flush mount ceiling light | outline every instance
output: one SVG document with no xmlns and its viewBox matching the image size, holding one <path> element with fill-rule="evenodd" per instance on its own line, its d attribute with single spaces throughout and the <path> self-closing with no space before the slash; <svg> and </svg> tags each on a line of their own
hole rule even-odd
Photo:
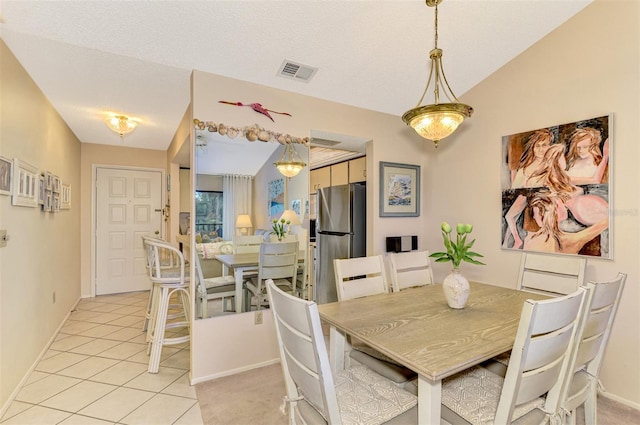
<svg viewBox="0 0 640 425">
<path fill-rule="evenodd" d="M 295 176 L 299 174 L 302 169 L 306 166 L 306 163 L 300 158 L 295 149 L 291 143 L 286 143 L 280 158 L 274 165 L 281 174 L 286 177 L 290 178 Z"/>
<path fill-rule="evenodd" d="M 438 37 L 438 5 L 444 0 L 426 0 L 427 7 L 435 7 L 435 27 L 434 48 L 430 52 L 430 71 L 426 87 L 416 107 L 404 113 L 401 119 L 409 125 L 421 136 L 426 139 L 432 140 L 437 148 L 439 141 L 453 133 L 464 119 L 470 117 L 473 112 L 473 107 L 460 103 L 447 82 L 442 65 L 442 57 L 443 51 L 437 47 Z M 432 80 L 435 103 L 421 106 L 427 92 L 431 86 Z M 450 103 L 440 103 L 440 96 L 441 92 L 447 97 Z"/>
<path fill-rule="evenodd" d="M 127 116 L 123 115 L 110 115 L 105 119 L 105 123 L 110 129 L 116 133 L 123 139 L 124 135 L 130 133 L 135 130 L 138 125 L 137 121 Z"/>
</svg>

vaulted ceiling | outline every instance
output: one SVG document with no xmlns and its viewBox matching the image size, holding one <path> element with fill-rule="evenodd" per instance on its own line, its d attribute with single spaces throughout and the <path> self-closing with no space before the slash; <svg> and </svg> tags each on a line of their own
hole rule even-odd
<svg viewBox="0 0 640 425">
<path fill-rule="evenodd" d="M 81 142 L 120 145 L 122 141 L 103 124 L 103 116 L 108 111 L 130 114 L 142 120 L 139 128 L 125 138 L 127 146 L 166 150 L 189 103 L 189 78 L 191 70 L 195 69 L 359 107 L 401 116 L 404 111 L 415 106 L 426 82 L 429 50 L 433 47 L 434 11 L 421 0 L 317 1 L 312 0 L 200 1 L 118 1 L 106 0 L 58 1 L 2 0 L 0 12 L 0 35 Z M 448 80 L 458 97 L 585 7 L 591 0 L 447 0 L 439 6 L 439 45 L 444 51 L 443 59 Z M 285 60 L 319 68 L 309 83 L 277 76 L 277 71 Z M 257 99 L 228 99 L 250 103 Z"/>
</svg>

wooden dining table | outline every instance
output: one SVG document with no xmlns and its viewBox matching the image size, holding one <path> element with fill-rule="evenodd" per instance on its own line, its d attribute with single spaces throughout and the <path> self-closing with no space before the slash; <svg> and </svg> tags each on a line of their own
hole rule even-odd
<svg viewBox="0 0 640 425">
<path fill-rule="evenodd" d="M 259 262 L 259 253 L 242 253 L 240 254 L 221 254 L 215 255 L 215 258 L 222 263 L 223 268 L 222 275 L 229 275 L 230 269 L 234 269 L 235 285 L 235 312 L 242 312 L 242 302 L 243 296 L 242 291 L 246 273 L 257 273 Z M 299 258 L 299 263 L 303 262 L 305 258 Z"/>
<path fill-rule="evenodd" d="M 420 424 L 439 424 L 441 412 L 441 392 L 443 379 L 509 350 L 513 347 L 524 301 L 528 299 L 541 300 L 549 297 L 541 295 L 485 284 L 471 282 L 469 301 L 464 309 L 453 309 L 448 307 L 441 284 L 408 289 L 395 293 L 376 295 L 318 306 L 321 319 L 330 325 L 330 361 L 334 372 L 344 368 L 345 358 L 348 353 L 345 335 L 353 336 L 418 374 L 418 418 Z"/>
</svg>

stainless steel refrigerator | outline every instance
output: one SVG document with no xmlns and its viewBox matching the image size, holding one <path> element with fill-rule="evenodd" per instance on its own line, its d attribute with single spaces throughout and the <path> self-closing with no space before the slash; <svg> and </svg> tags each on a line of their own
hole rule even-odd
<svg viewBox="0 0 640 425">
<path fill-rule="evenodd" d="M 366 188 L 365 183 L 355 183 L 346 185 L 328 187 L 319 189 L 317 193 L 317 210 L 316 233 L 317 256 L 315 270 L 314 300 L 319 304 L 337 301 L 337 297 L 333 261 L 335 259 L 362 257 L 366 255 Z"/>
</svg>

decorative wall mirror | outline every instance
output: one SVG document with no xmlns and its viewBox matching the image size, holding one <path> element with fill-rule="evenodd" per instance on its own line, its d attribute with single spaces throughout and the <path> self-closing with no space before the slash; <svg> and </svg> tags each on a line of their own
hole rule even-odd
<svg viewBox="0 0 640 425">
<path fill-rule="evenodd" d="M 218 131 L 219 123 L 214 132 L 209 125 L 198 127 L 196 122 L 195 140 L 195 226 L 189 232 L 195 241 L 196 253 L 203 279 L 211 288 L 206 289 L 206 285 L 195 288 L 195 319 L 246 312 L 269 307 L 261 304 L 244 283 L 248 274 L 256 273 L 257 265 L 230 267 L 238 261 L 245 261 L 247 256 L 241 259 L 236 254 L 255 252 L 255 248 L 241 248 L 241 244 L 249 239 L 265 241 L 277 240 L 272 220 L 285 217 L 285 240 L 301 240 L 299 254 L 301 266 L 308 264 L 309 226 L 309 167 L 305 165 L 298 174 L 290 178 L 283 176 L 273 164 L 281 159 L 288 140 L 301 161 L 308 165 L 309 151 L 307 139 L 299 139 L 286 135 L 275 135 L 263 129 L 264 133 L 249 134 L 241 129 L 226 128 L 224 132 Z M 307 297 L 306 284 L 299 283 L 300 287 L 295 293 L 300 296 Z M 188 212 L 182 212 L 183 222 L 188 223 Z M 240 271 L 243 277 L 240 282 L 236 282 Z"/>
</svg>

